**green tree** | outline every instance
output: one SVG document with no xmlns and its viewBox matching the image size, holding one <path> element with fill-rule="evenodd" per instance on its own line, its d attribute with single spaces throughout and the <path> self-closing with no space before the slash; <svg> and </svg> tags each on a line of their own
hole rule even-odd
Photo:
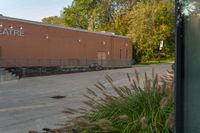
<svg viewBox="0 0 200 133">
<path fill-rule="evenodd" d="M 93 10 L 99 2 L 99 0 L 74 0 L 71 6 L 69 6 L 65 8 L 64 9 L 62 15 L 61 15 L 63 19 L 64 23 L 64 25 L 83 29 L 88 29 L 89 21 L 91 17 L 92 12 Z"/>
<path fill-rule="evenodd" d="M 43 19 L 42 21 L 46 23 L 63 25 L 78 28 L 102 32 L 100 31 L 113 32 L 119 35 L 128 35 L 132 38 L 133 42 L 135 57 L 139 61 L 146 61 L 152 59 L 157 59 L 159 51 L 159 45 L 160 41 L 164 40 L 164 47 L 161 53 L 162 57 L 167 58 L 171 57 L 174 50 L 174 32 L 173 34 L 174 26 L 174 0 L 74 0 L 71 6 L 65 7 L 61 13 L 60 17 L 55 16 Z"/>
<path fill-rule="evenodd" d="M 53 16 L 51 17 L 43 18 L 42 21 L 43 22 L 45 23 L 59 25 L 63 25 L 63 21 L 62 18 L 61 18 L 57 16 Z"/>
<path fill-rule="evenodd" d="M 92 29 L 98 31 L 107 31 L 122 35 L 126 35 L 127 31 L 127 23 L 125 19 L 127 10 L 130 8 L 130 2 L 125 0 L 100 0 L 96 7 L 92 10 L 91 17 L 89 21 L 89 25 L 88 29 L 90 30 Z"/>
<path fill-rule="evenodd" d="M 164 44 L 163 55 L 165 57 L 169 57 L 170 53 L 170 51 L 173 51 L 174 42 L 173 39 L 174 39 L 172 34 L 174 26 L 174 21 L 173 12 L 174 6 L 172 2 L 166 1 L 153 2 L 155 1 L 151 2 L 140 2 L 135 5 L 129 13 L 127 21 L 129 21 L 129 34 L 131 37 L 133 41 L 136 54 L 137 58 L 142 61 L 145 62 L 151 59 L 156 59 L 158 55 L 160 41 L 164 40 Z"/>
</svg>

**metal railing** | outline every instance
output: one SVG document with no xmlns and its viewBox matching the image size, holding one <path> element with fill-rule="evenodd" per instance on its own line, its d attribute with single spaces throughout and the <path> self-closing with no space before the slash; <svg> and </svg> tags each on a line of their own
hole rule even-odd
<svg viewBox="0 0 200 133">
<path fill-rule="evenodd" d="M 87 67 L 93 64 L 95 64 L 99 65 L 103 67 L 127 67 L 131 66 L 131 61 L 129 60 L 106 60 L 88 59 L 77 59 L 73 58 L 69 59 L 44 59 L 24 58 L 0 58 L 0 66 L 1 68 L 18 67 Z"/>
</svg>

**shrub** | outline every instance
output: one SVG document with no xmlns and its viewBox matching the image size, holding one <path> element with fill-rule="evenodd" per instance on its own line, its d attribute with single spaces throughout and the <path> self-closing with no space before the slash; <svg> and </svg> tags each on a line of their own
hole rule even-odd
<svg viewBox="0 0 200 133">
<path fill-rule="evenodd" d="M 90 107 L 90 110 L 81 111 L 75 110 L 82 115 L 73 120 L 73 123 L 70 128 L 81 133 L 134 133 L 168 133 L 172 132 L 173 126 L 173 73 L 171 72 L 166 76 L 159 78 L 157 74 L 155 75 L 153 70 L 152 73 L 152 78 L 148 78 L 146 72 L 142 81 L 137 72 L 135 70 L 136 78 L 134 79 L 130 78 L 129 74 L 127 74 L 128 79 L 129 83 L 125 86 L 116 86 L 113 81 L 111 77 L 107 75 L 106 78 L 110 85 L 113 91 L 110 91 L 109 88 L 98 82 L 95 86 L 98 90 L 99 94 L 98 92 L 88 88 L 87 91 L 88 92 L 85 96 L 87 100 L 83 102 Z M 65 113 L 72 113 L 75 111 L 69 108 Z M 142 82 L 144 83 L 141 85 Z"/>
</svg>

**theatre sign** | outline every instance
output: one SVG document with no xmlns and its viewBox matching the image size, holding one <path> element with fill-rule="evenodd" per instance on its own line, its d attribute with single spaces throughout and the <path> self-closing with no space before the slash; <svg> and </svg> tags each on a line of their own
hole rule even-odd
<svg viewBox="0 0 200 133">
<path fill-rule="evenodd" d="M 12 27 L 14 26 L 7 27 L 3 27 L 5 26 L 0 25 L 0 35 L 6 36 L 10 36 L 23 37 L 24 35 L 24 30 L 21 28 L 23 27 L 17 28 Z"/>
</svg>

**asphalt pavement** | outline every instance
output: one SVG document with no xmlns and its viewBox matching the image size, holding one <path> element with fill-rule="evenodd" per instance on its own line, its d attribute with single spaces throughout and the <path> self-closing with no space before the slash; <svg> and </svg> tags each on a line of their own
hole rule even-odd
<svg viewBox="0 0 200 133">
<path fill-rule="evenodd" d="M 131 68 L 108 70 L 89 72 L 68 74 L 48 76 L 27 78 L 22 79 L 8 82 L 0 83 L 0 133 L 28 133 L 29 130 L 34 130 L 39 131 L 44 128 L 53 128 L 58 127 L 57 123 L 61 123 L 69 118 L 61 112 L 66 108 L 69 107 L 71 108 L 84 107 L 86 106 L 81 102 L 84 100 L 83 96 L 86 92 L 86 87 L 94 88 L 93 85 L 98 81 L 104 84 L 107 84 L 105 77 L 106 74 L 110 75 L 113 79 L 116 84 L 120 85 L 125 84 L 128 82 L 126 74 L 129 73 L 131 77 L 135 76 L 134 70 L 136 69 L 140 75 L 144 75 L 145 71 L 150 77 L 153 67 L 155 72 L 161 75 L 166 74 L 167 70 L 171 68 L 171 64 L 160 64 L 156 65 L 135 65 Z M 51 98 L 55 96 L 64 96 L 64 98 L 58 99 Z"/>
</svg>

